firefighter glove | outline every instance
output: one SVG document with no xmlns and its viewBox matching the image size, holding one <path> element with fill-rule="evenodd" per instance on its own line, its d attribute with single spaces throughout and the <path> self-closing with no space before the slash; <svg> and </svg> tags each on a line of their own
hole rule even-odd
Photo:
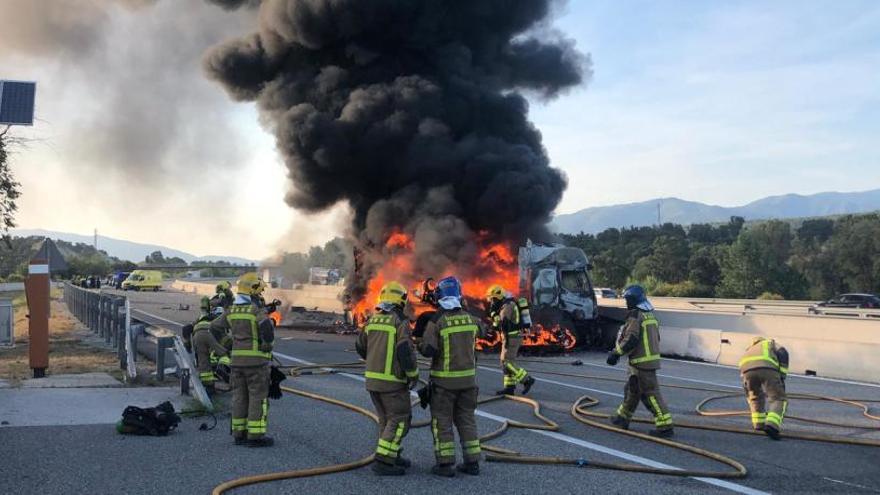
<svg viewBox="0 0 880 495">
<path fill-rule="evenodd" d="M 417 394 L 419 398 L 419 403 L 422 408 L 426 409 L 430 403 L 431 399 L 432 391 L 432 386 L 433 385 L 429 384 L 424 387 L 418 390 Z"/>
<path fill-rule="evenodd" d="M 272 399 L 279 399 L 282 397 L 282 393 L 280 383 L 287 378 L 276 366 L 272 366 L 270 372 L 270 377 L 268 397 Z"/>
<path fill-rule="evenodd" d="M 616 352 L 612 350 L 613 351 L 609 351 L 606 361 L 607 365 L 615 366 L 618 362 L 620 358 L 620 355 L 616 353 Z"/>
</svg>

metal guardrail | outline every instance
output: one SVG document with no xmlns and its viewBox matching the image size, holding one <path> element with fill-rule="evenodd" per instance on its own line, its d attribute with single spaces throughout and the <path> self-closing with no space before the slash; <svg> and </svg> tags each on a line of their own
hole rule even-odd
<svg viewBox="0 0 880 495">
<path fill-rule="evenodd" d="M 63 287 L 63 294 L 64 300 L 70 312 L 97 335 L 103 338 L 106 344 L 113 346 L 116 350 L 120 365 L 120 369 L 126 370 L 128 366 L 126 340 L 128 319 L 126 297 L 102 293 L 77 287 L 66 282 Z"/>
</svg>

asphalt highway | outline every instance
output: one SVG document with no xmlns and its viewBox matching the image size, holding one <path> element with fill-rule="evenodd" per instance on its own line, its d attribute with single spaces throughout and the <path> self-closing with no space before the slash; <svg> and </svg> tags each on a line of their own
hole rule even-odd
<svg viewBox="0 0 880 495">
<path fill-rule="evenodd" d="M 221 416 L 216 429 L 199 431 L 201 423 L 212 424 L 211 418 L 186 419 L 174 434 L 163 438 L 126 437 L 116 434 L 112 426 L 0 428 L 0 493 L 207 493 L 220 482 L 247 475 L 341 463 L 361 458 L 374 449 L 375 427 L 369 419 L 341 408 L 288 394 L 282 400 L 270 402 L 269 433 L 276 438 L 276 446 L 264 450 L 232 446 L 227 416 Z M 773 441 L 764 437 L 679 428 L 674 439 L 732 457 L 748 467 L 748 477 L 736 480 L 696 479 L 569 467 L 484 463 L 482 476 L 439 479 L 429 473 L 433 460 L 431 433 L 423 427 L 412 431 L 404 442 L 405 455 L 415 463 L 406 477 L 377 479 L 368 469 L 305 479 L 273 482 L 239 489 L 233 493 L 372 493 L 395 494 L 463 492 L 502 494 L 553 493 L 880 493 L 880 448 L 840 445 L 793 440 Z M 560 432 L 513 430 L 489 443 L 525 453 L 657 466 L 722 470 L 726 467 L 681 451 L 579 424 L 568 414 L 572 402 L 583 394 L 600 399 L 599 412 L 611 412 L 621 399 L 625 366 L 610 367 L 604 364 L 604 353 L 580 352 L 576 354 L 539 358 L 550 362 L 528 362 L 523 364 L 539 380 L 529 396 L 541 402 L 545 414 L 560 425 Z M 275 355 L 286 364 L 354 362 L 353 337 L 296 331 L 279 331 Z M 720 391 L 741 392 L 736 369 L 699 363 L 663 360 L 660 384 L 706 387 Z M 289 379 L 283 384 L 372 408 L 361 378 L 355 371 Z M 195 305 L 197 297 L 171 292 L 132 295 L 132 306 L 154 322 L 172 328 L 193 318 L 193 311 L 179 310 L 179 302 Z M 789 391 L 843 397 L 880 399 L 880 386 L 793 376 L 788 381 Z M 719 392 L 667 388 L 663 391 L 676 419 L 722 425 L 748 426 L 748 418 L 702 418 L 692 410 L 701 399 Z M 832 421 L 871 425 L 857 409 L 800 399 L 789 404 L 789 414 Z M 477 410 L 480 432 L 492 431 L 506 418 L 534 422 L 528 406 L 507 401 L 484 404 Z M 786 430 L 880 440 L 880 430 L 846 429 L 787 421 Z M 477 377 L 482 395 L 489 395 L 502 385 L 496 354 L 482 355 Z M 738 397 L 712 404 L 716 409 L 745 409 L 745 399 Z M 551 371 L 593 376 L 589 378 L 553 375 Z M 415 420 L 427 418 L 426 411 L 416 408 Z M 634 425 L 634 430 L 647 431 L 649 425 Z"/>
</svg>

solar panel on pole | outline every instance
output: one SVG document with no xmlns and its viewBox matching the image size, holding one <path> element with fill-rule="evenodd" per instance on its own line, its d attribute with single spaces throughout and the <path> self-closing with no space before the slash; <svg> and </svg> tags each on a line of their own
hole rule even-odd
<svg viewBox="0 0 880 495">
<path fill-rule="evenodd" d="M 33 125 L 36 84 L 35 82 L 31 82 L 0 80 L 0 125 L 25 125 L 29 126 Z"/>
</svg>

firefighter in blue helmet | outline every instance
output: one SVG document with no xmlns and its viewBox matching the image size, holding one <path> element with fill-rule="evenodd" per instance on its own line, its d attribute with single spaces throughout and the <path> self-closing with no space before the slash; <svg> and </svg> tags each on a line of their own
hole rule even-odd
<svg viewBox="0 0 880 495">
<path fill-rule="evenodd" d="M 673 436 L 673 426 L 672 417 L 661 394 L 656 372 L 660 368 L 659 323 L 652 313 L 654 308 L 648 300 L 644 289 L 638 285 L 633 285 L 626 288 L 623 295 L 626 301 L 628 311 L 626 320 L 619 330 L 615 348 L 608 353 L 607 364 L 616 365 L 622 355 L 627 355 L 629 360 L 629 371 L 625 389 L 624 399 L 611 419 L 612 424 L 624 429 L 628 429 L 630 420 L 640 400 L 653 414 L 656 428 L 650 432 L 653 436 L 668 437 Z"/>
<path fill-rule="evenodd" d="M 432 359 L 430 374 L 430 403 L 436 465 L 431 469 L 435 475 L 449 477 L 455 476 L 454 466 L 456 458 L 455 438 L 453 427 L 457 429 L 464 462 L 457 467 L 458 471 L 471 475 L 480 474 L 479 462 L 481 450 L 475 417 L 478 392 L 476 381 L 476 360 L 474 347 L 478 329 L 477 321 L 462 308 L 461 283 L 454 277 L 446 277 L 438 282 L 435 291 L 439 312 L 427 325 L 418 349 L 423 355 Z"/>
</svg>

